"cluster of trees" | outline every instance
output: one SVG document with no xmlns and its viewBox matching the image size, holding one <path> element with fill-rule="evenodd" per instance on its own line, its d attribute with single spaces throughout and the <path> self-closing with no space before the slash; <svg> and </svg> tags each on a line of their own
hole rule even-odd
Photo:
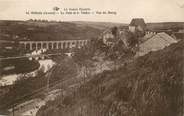
<svg viewBox="0 0 184 116">
<path fill-rule="evenodd" d="M 113 35 L 115 40 L 116 40 L 112 46 L 108 46 L 104 45 L 101 44 L 102 47 L 103 45 L 102 50 L 103 50 L 110 56 L 113 58 L 117 59 L 117 58 L 121 57 L 123 58 L 127 56 L 128 57 L 133 56 L 138 49 L 138 47 L 141 41 L 140 41 L 143 36 L 145 35 L 144 31 L 139 31 L 141 30 L 136 29 L 134 33 L 128 30 L 129 29 L 125 29 L 121 31 L 120 31 L 119 27 L 115 27 L 111 28 L 111 31 Z M 100 41 L 99 43 L 101 43 Z M 107 47 L 104 47 L 105 46 Z"/>
<path fill-rule="evenodd" d="M 118 27 L 114 27 L 111 29 L 113 36 L 114 34 L 115 39 L 120 40 L 122 39 L 127 40 L 128 47 L 132 47 L 130 48 L 137 46 L 135 45 L 139 44 L 139 39 L 145 35 L 145 32 L 143 31 L 141 31 L 137 29 L 136 28 L 135 32 L 130 32 L 130 31 L 126 29 L 122 30 L 124 31 L 120 33 L 120 29 L 119 31 Z"/>
<path fill-rule="evenodd" d="M 30 19 L 27 21 L 36 22 L 59 22 L 59 23 L 63 21 L 51 21 L 44 19 Z"/>
</svg>

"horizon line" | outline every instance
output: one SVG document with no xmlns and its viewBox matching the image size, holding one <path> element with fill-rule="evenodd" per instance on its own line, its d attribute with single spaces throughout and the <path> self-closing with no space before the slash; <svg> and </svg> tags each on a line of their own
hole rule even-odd
<svg viewBox="0 0 184 116">
<path fill-rule="evenodd" d="M 39 22 L 39 20 L 40 20 L 40 22 L 43 20 L 45 20 L 49 22 L 53 22 L 51 21 L 56 22 L 92 22 L 96 23 L 94 22 L 99 23 L 117 23 L 126 24 L 130 24 L 128 23 L 120 22 L 116 21 L 118 22 L 114 21 L 116 22 L 104 21 L 96 21 L 90 20 L 92 21 L 85 20 L 87 21 L 83 20 L 67 20 L 69 21 L 63 20 L 64 21 L 60 20 L 54 20 L 42 19 L 32 19 L 33 20 L 38 20 L 34 22 Z M 154 21 L 156 22 L 151 21 L 149 22 L 144 22 L 147 23 L 184 23 L 184 21 Z M 31 20 L 31 19 L 25 20 L 23 19 L 0 19 L 0 21 L 23 21 L 21 22 L 25 21 L 24 22 Z M 128 21 L 131 22 L 131 21 L 132 20 Z M 132 19 L 134 19 L 133 17 Z"/>
</svg>

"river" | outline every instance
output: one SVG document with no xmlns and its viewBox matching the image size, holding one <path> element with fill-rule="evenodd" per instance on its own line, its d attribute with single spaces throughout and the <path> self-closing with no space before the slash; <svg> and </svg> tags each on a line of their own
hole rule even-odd
<svg viewBox="0 0 184 116">
<path fill-rule="evenodd" d="M 49 59 L 44 59 L 46 60 L 40 60 L 38 61 L 40 65 L 40 67 L 36 70 L 29 73 L 23 74 L 15 74 L 7 75 L 0 77 L 0 86 L 4 86 L 13 85 L 14 82 L 22 76 L 20 75 L 24 75 L 34 77 L 36 76 L 38 71 L 41 70 L 43 70 L 44 74 L 46 72 L 55 65 L 55 62 L 53 60 Z"/>
</svg>

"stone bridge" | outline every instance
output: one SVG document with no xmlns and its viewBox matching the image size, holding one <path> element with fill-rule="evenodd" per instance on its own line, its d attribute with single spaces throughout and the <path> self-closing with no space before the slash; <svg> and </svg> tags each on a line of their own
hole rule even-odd
<svg viewBox="0 0 184 116">
<path fill-rule="evenodd" d="M 88 44 L 89 40 L 63 40 L 61 41 L 21 41 L 19 42 L 20 46 L 24 48 L 24 49 L 31 50 L 47 49 L 65 49 L 69 48 L 78 47 L 78 48 L 84 46 Z"/>
</svg>

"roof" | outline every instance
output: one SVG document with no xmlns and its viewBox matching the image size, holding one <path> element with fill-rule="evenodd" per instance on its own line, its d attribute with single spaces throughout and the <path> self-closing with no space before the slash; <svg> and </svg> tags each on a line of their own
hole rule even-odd
<svg viewBox="0 0 184 116">
<path fill-rule="evenodd" d="M 167 34 L 163 32 L 161 33 L 157 33 L 159 34 L 155 35 L 160 37 L 169 43 L 176 43 L 177 41 L 173 38 Z"/>
<path fill-rule="evenodd" d="M 146 26 L 145 22 L 143 18 L 136 18 L 132 19 L 132 20 L 130 24 L 130 26 L 140 26 L 144 28 L 146 27 Z"/>
<path fill-rule="evenodd" d="M 140 45 L 140 54 L 142 55 L 146 54 L 151 51 L 155 51 L 165 48 L 167 46 L 168 46 L 173 43 L 176 43 L 177 41 L 167 34 L 163 32 L 161 33 L 159 33 L 154 36 Z"/>
<path fill-rule="evenodd" d="M 105 30 L 101 33 L 105 34 L 108 33 L 112 33 L 111 28 L 109 28 Z"/>
</svg>

